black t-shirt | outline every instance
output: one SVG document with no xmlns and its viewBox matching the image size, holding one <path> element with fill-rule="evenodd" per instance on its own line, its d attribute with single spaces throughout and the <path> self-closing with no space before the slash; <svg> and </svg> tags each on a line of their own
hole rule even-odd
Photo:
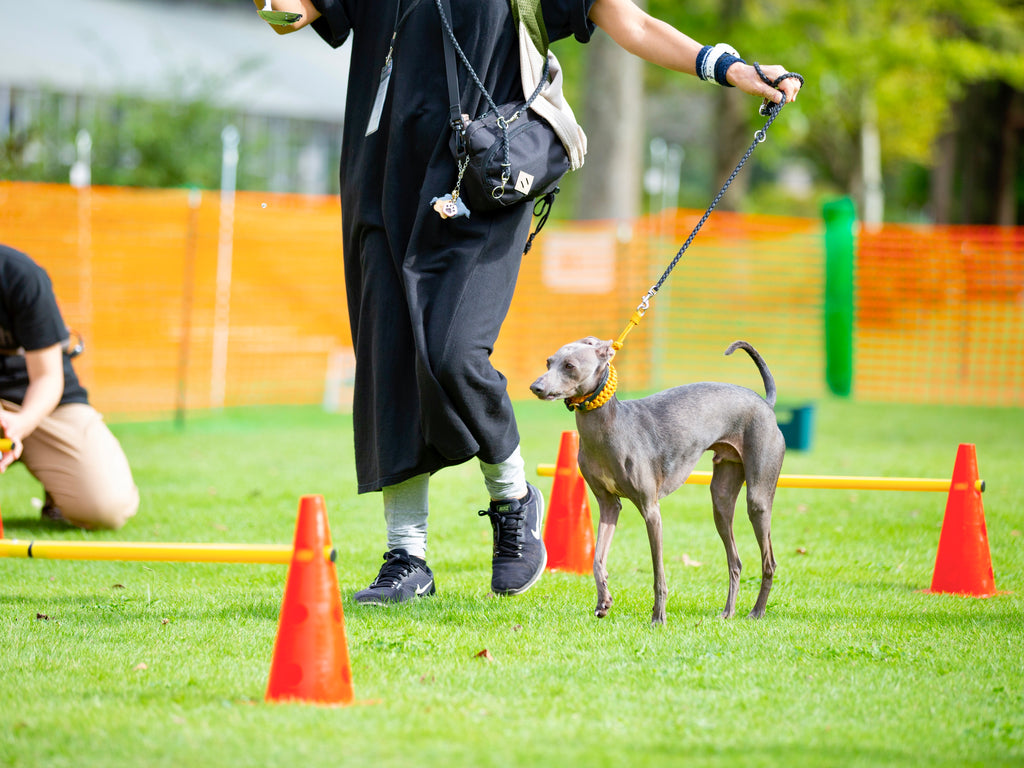
<svg viewBox="0 0 1024 768">
<path fill-rule="evenodd" d="M 51 281 L 46 271 L 25 254 L 0 244 L 0 398 L 22 404 L 29 381 L 24 352 L 43 349 L 68 340 L 70 334 L 64 322 L 57 304 Z M 78 380 L 68 355 L 63 354 L 64 391 L 60 404 L 88 402 L 87 393 Z"/>
</svg>

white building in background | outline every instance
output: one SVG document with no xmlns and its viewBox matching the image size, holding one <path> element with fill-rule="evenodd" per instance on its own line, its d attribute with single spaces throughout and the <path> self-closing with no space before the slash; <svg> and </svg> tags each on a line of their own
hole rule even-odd
<svg viewBox="0 0 1024 768">
<path fill-rule="evenodd" d="M 348 71 L 348 49 L 332 50 L 310 29 L 280 37 L 256 16 L 254 4 L 239 0 L 237 5 L 209 6 L 170 0 L 47 0 L 44 11 L 26 2 L 27 12 L 13 20 L 14 6 L 9 1 L 0 55 L 0 143 L 43 110 L 44 94 L 59 99 L 47 129 L 60 132 L 63 152 L 74 153 L 75 132 L 71 126 L 83 101 L 126 95 L 164 99 L 170 96 L 207 98 L 244 116 L 243 141 L 251 133 L 266 153 L 268 185 L 272 191 L 323 193 L 336 188 L 337 164 L 329 160 L 338 154 Z"/>
</svg>

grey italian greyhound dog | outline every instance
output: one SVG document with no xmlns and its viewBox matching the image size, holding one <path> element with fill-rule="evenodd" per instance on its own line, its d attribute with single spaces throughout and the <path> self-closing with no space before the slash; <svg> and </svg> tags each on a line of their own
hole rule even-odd
<svg viewBox="0 0 1024 768">
<path fill-rule="evenodd" d="M 776 399 L 775 382 L 764 360 L 750 344 L 740 340 L 727 347 L 726 356 L 742 347 L 761 371 L 766 393 L 764 398 L 748 388 L 726 383 L 702 382 L 675 387 L 640 399 L 621 401 L 614 394 L 617 382 L 611 360 L 615 353 L 612 342 L 589 337 L 565 345 L 547 360 L 547 371 L 529 387 L 540 400 L 562 399 L 575 414 L 580 443 L 578 466 L 599 504 L 600 516 L 593 570 L 597 588 L 596 616 L 604 617 L 612 606 L 606 564 L 623 497 L 633 502 L 645 519 L 653 561 L 654 585 L 653 625 L 665 624 L 667 587 L 663 562 L 660 500 L 682 486 L 705 450 L 715 451 L 710 488 L 716 527 L 725 547 L 730 582 L 722 618 L 733 617 L 742 566 L 733 535 L 734 508 L 742 485 L 747 482 L 747 509 L 760 550 L 762 579 L 758 596 L 749 617 L 758 619 L 764 615 L 776 565 L 770 535 L 771 510 L 786 447 L 773 410 Z"/>
</svg>

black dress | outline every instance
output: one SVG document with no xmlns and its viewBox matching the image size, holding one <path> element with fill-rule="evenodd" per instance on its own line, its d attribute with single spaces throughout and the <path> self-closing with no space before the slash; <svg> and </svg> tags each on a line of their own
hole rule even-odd
<svg viewBox="0 0 1024 768">
<path fill-rule="evenodd" d="M 473 212 L 471 216 L 442 220 L 430 205 L 431 199 L 453 191 L 457 168 L 448 146 L 450 134 L 441 20 L 433 0 L 314 0 L 322 15 L 312 27 L 335 48 L 352 35 L 352 54 L 345 113 L 340 182 L 347 300 L 356 359 L 354 434 L 359 492 L 371 491 L 478 456 L 489 464 L 505 460 L 520 442 L 504 378 L 488 360 L 512 298 L 533 209 L 528 204 L 496 213 Z M 454 33 L 484 85 L 498 105 L 521 96 L 518 44 L 508 0 L 451 0 Z M 586 17 L 593 0 L 542 0 L 545 23 L 551 40 L 572 36 L 586 43 L 594 27 Z M 366 134 L 393 33 L 393 66 L 378 129 Z M 487 109 L 485 100 L 460 65 L 463 111 L 475 116 Z"/>
</svg>

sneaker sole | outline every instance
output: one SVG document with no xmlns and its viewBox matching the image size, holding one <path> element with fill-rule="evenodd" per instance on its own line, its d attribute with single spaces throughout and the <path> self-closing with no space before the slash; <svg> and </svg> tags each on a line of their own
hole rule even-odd
<svg viewBox="0 0 1024 768">
<path fill-rule="evenodd" d="M 501 596 L 510 596 L 522 594 L 531 588 L 542 576 L 546 566 L 547 560 L 547 553 L 545 548 L 543 558 L 537 571 L 533 576 L 526 584 L 519 588 L 514 590 L 494 591 L 494 594 Z"/>
<path fill-rule="evenodd" d="M 429 593 L 424 595 L 414 596 L 404 600 L 391 600 L 374 598 L 363 600 L 355 599 L 356 604 L 361 605 L 387 607 L 397 606 L 412 602 L 416 600 L 430 597 L 435 593 Z"/>
<path fill-rule="evenodd" d="M 403 600 L 399 600 L 380 598 L 369 596 L 363 600 L 358 597 L 353 598 L 358 605 L 366 605 L 387 607 L 399 605 L 420 599 L 430 597 L 436 595 L 436 588 L 431 584 L 431 589 L 423 594 L 413 595 Z"/>
</svg>

